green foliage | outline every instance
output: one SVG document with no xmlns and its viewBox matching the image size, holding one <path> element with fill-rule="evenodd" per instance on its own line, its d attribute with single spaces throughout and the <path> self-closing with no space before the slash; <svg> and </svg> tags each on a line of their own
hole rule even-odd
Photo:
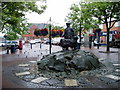
<svg viewBox="0 0 120 90">
<path fill-rule="evenodd" d="M 58 30 L 62 30 L 64 28 L 60 26 L 52 26 L 52 28 L 54 28 Z"/>
<path fill-rule="evenodd" d="M 18 39 L 18 37 L 16 33 L 14 32 L 10 32 L 6 34 L 6 40 L 14 40 Z"/>
<path fill-rule="evenodd" d="M 105 23 L 106 24 L 107 34 L 107 47 L 106 51 L 109 51 L 109 32 L 110 30 L 114 25 L 117 21 L 120 21 L 120 1 L 118 2 L 96 2 L 88 3 L 85 5 L 83 6 L 87 8 L 84 10 L 82 11 L 84 11 L 84 15 L 87 14 L 91 17 L 96 17 L 97 21 L 101 23 Z"/>
<path fill-rule="evenodd" d="M 66 21 L 71 22 L 73 28 L 78 32 L 83 29 L 89 30 L 90 28 L 94 28 L 95 27 L 94 24 L 97 23 L 97 22 L 90 17 L 89 16 L 88 14 L 84 14 L 84 10 L 86 10 L 86 9 L 85 5 L 84 7 L 85 3 L 79 3 L 79 5 L 75 4 L 72 5 L 70 9 L 71 11 L 68 15 L 66 19 Z"/>
<path fill-rule="evenodd" d="M 106 22 L 108 23 L 109 21 L 109 25 L 108 28 L 112 28 L 113 24 L 112 26 L 111 21 L 116 22 L 120 20 L 120 2 L 88 2 L 90 3 L 86 2 L 87 3 L 83 2 L 78 4 L 73 4 L 70 9 L 71 11 L 68 15 L 66 19 L 66 21 L 67 21 L 71 22 L 74 28 L 77 29 L 78 32 L 80 28 L 80 26 L 87 30 L 89 30 L 91 28 L 96 28 L 96 24 L 106 23 Z M 95 18 L 97 19 L 94 19 Z M 105 21 L 106 20 L 108 21 Z"/>
<path fill-rule="evenodd" d="M 2 2 L 1 4 L 2 8 L 1 6 L 2 15 L 1 13 L 0 15 L 2 17 L 1 24 L 1 29 L 0 31 L 4 33 L 15 32 L 15 33 L 20 35 L 26 32 L 27 30 L 27 26 L 30 24 L 28 24 L 26 19 L 25 16 L 25 12 L 35 12 L 39 14 L 43 13 L 46 8 L 46 5 L 41 5 L 41 6 L 40 10 L 36 4 L 36 2 L 29 2 L 25 1 L 27 2 L 23 1 L 25 2 Z"/>
<path fill-rule="evenodd" d="M 67 19 L 69 22 L 69 19 L 72 24 L 73 22 L 73 26 L 78 29 L 79 29 L 80 26 L 84 27 L 84 29 L 88 30 L 90 28 L 96 28 L 96 24 L 101 24 L 105 23 L 106 24 L 107 34 L 107 51 L 109 51 L 109 31 L 114 25 L 117 21 L 120 21 L 120 1 L 118 2 L 89 2 L 83 3 L 83 2 L 78 5 L 74 4 L 75 5 L 71 6 L 71 12 L 68 16 Z"/>
<path fill-rule="evenodd" d="M 85 5 L 86 9 L 86 10 L 83 12 L 88 14 L 92 17 L 95 17 L 100 21 L 103 23 L 106 23 L 106 19 L 108 24 L 109 23 L 111 23 L 111 21 L 115 21 L 115 22 L 120 20 L 120 2 L 92 2 L 94 3 L 89 3 Z M 112 20 L 113 19 L 115 20 Z"/>
</svg>

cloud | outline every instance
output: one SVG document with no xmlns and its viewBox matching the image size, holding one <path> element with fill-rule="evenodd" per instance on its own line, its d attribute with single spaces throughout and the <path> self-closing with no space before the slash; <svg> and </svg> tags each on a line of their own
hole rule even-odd
<svg viewBox="0 0 120 90">
<path fill-rule="evenodd" d="M 47 0 L 47 8 L 43 14 L 39 15 L 38 14 L 33 12 L 34 13 L 26 13 L 27 15 L 25 16 L 29 19 L 28 22 L 33 23 L 47 23 L 48 22 L 50 17 L 51 17 L 53 24 L 60 25 L 60 26 L 64 26 L 66 22 L 65 21 L 64 22 L 65 18 L 70 11 L 69 9 L 70 7 L 73 3 L 76 3 L 80 0 Z M 39 4 L 39 3 L 40 2 L 36 3 Z"/>
</svg>

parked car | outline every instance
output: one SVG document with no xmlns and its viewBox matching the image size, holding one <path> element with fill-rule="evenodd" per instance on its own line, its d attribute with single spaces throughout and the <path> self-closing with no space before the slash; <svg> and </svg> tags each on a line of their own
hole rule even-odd
<svg viewBox="0 0 120 90">
<path fill-rule="evenodd" d="M 53 41 L 53 45 L 60 45 L 60 40 L 64 38 L 59 38 L 61 37 L 52 39 Z"/>
<path fill-rule="evenodd" d="M 24 42 L 26 41 L 22 40 L 23 45 L 26 43 Z"/>
<path fill-rule="evenodd" d="M 54 40 L 53 40 L 52 44 L 55 45 L 59 45 L 60 43 L 60 41 Z"/>
<path fill-rule="evenodd" d="M 11 45 L 15 45 L 16 49 L 18 49 L 19 45 L 20 44 L 16 41 L 10 41 L 6 40 L 8 41 L 1 41 L 0 43 L 0 47 L 9 47 L 10 49 Z"/>
<path fill-rule="evenodd" d="M 48 40 L 44 41 L 45 44 L 49 44 L 50 42 L 50 40 Z M 53 42 L 53 40 L 51 40 L 51 45 Z"/>
<path fill-rule="evenodd" d="M 5 41 L 0 41 L 0 47 L 4 47 L 5 45 Z"/>
<path fill-rule="evenodd" d="M 6 47 L 11 47 L 11 45 L 15 45 L 16 49 L 20 48 L 19 47 L 19 43 L 16 41 L 6 41 Z"/>
<path fill-rule="evenodd" d="M 39 39 L 34 39 L 35 43 L 40 43 L 41 40 Z"/>
<path fill-rule="evenodd" d="M 37 42 L 34 40 L 30 40 L 30 44 L 35 44 Z"/>
<path fill-rule="evenodd" d="M 45 43 L 45 41 L 43 40 L 41 40 L 40 43 Z"/>
</svg>

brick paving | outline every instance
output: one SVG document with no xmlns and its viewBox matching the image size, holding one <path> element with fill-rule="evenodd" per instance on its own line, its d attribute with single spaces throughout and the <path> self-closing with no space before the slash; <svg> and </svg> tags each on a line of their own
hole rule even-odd
<svg viewBox="0 0 120 90">
<path fill-rule="evenodd" d="M 19 64 L 24 63 L 30 61 L 34 61 L 32 60 L 36 61 L 40 59 L 45 55 L 49 54 L 49 45 L 43 44 L 42 43 L 42 48 L 39 47 L 39 44 L 34 44 L 31 50 L 30 44 L 25 44 L 22 51 L 18 50 L 17 51 L 15 54 L 3 54 L 2 57 L 2 88 L 34 88 L 39 86 L 32 84 L 32 85 L 24 81 L 20 80 L 16 77 L 14 77 L 16 76 L 9 74 L 13 72 L 11 71 L 7 71 L 8 69 L 9 68 Z M 81 47 L 81 50 L 85 50 L 89 51 L 93 53 L 100 59 L 101 59 L 101 58 L 105 60 L 105 63 L 110 62 L 114 64 L 115 64 L 119 63 L 120 55 L 119 57 L 120 53 L 120 49 L 116 48 L 111 48 L 111 51 L 116 51 L 119 53 L 101 53 L 98 51 L 105 51 L 106 49 L 106 47 L 100 47 L 98 50 L 97 47 L 94 47 L 90 49 L 87 47 Z M 52 46 L 52 52 L 54 52 L 61 51 L 62 49 L 61 47 L 57 46 Z"/>
</svg>

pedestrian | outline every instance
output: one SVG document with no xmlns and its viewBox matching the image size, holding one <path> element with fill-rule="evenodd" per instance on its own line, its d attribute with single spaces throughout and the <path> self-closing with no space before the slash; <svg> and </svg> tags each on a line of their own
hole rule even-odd
<svg viewBox="0 0 120 90">
<path fill-rule="evenodd" d="M 80 46 L 81 44 L 79 35 L 78 34 L 77 44 L 76 48 L 79 49 L 80 49 Z"/>
<path fill-rule="evenodd" d="M 9 54 L 9 47 L 7 45 L 6 50 L 7 48 L 7 54 Z"/>
<path fill-rule="evenodd" d="M 90 34 L 89 39 L 89 47 L 91 50 L 92 44 L 92 36 Z"/>
<path fill-rule="evenodd" d="M 23 46 L 21 39 L 19 42 L 19 50 L 22 50 Z"/>
</svg>

